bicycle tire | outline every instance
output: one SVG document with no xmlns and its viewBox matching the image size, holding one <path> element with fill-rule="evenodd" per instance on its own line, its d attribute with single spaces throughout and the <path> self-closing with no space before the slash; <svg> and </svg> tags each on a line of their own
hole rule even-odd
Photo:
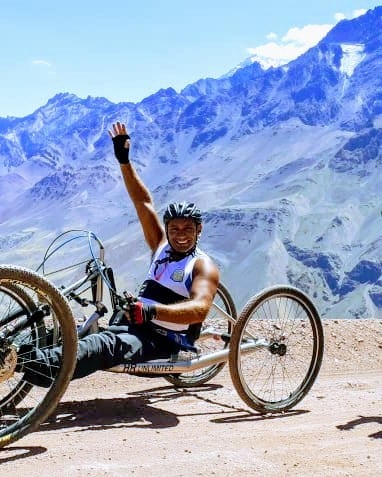
<svg viewBox="0 0 382 477">
<path fill-rule="evenodd" d="M 14 284 L 9 284 L 0 286 L 0 302 L 3 303 L 6 298 L 4 294 L 9 296 L 9 304 L 13 300 L 26 314 L 30 314 L 36 310 L 37 306 L 28 294 L 20 287 Z M 10 384 L 10 391 L 4 396 L 0 395 L 0 412 L 9 406 L 13 406 L 19 404 L 29 392 L 33 385 L 24 379 L 24 375 L 20 373 L 19 380 L 16 380 Z M 35 323 L 31 324 L 31 335 L 37 346 L 41 347 L 44 346 L 45 340 L 45 331 L 43 327 Z"/>
<path fill-rule="evenodd" d="M 324 335 L 321 319 L 313 303 L 302 291 L 290 286 L 278 286 L 266 290 L 250 299 L 243 309 L 233 330 L 230 344 L 229 365 L 232 382 L 239 395 L 248 406 L 263 414 L 268 413 L 279 413 L 289 410 L 304 398 L 312 386 L 318 374 L 322 361 L 324 349 Z M 240 346 L 258 343 L 251 351 L 243 351 Z"/>
<path fill-rule="evenodd" d="M 62 354 L 61 367 L 52 379 L 49 388 L 44 388 L 34 385 L 23 397 L 20 402 L 21 393 L 17 393 L 11 407 L 9 401 L 4 408 L 0 408 L 0 448 L 21 438 L 28 433 L 33 432 L 54 410 L 70 382 L 76 361 L 77 336 L 73 318 L 68 302 L 58 289 L 48 280 L 34 272 L 25 268 L 6 265 L 0 265 L 0 284 L 5 290 L 16 285 L 15 294 L 18 288 L 24 290 L 19 295 L 19 304 L 23 293 L 29 295 L 31 302 L 49 306 L 49 313 L 43 319 L 46 326 L 59 331 L 60 338 L 62 345 Z M 7 306 L 0 306 L 0 332 L 10 325 L 6 320 L 10 317 Z M 0 389 L 8 389 L 13 385 L 8 382 L 15 379 L 16 370 L 13 375 L 0 383 Z M 12 343 L 7 344 L 8 349 L 4 351 L 5 346 L 4 342 L 0 352 L 4 353 L 14 349 Z M 23 311 L 30 313 L 26 307 Z"/>
<path fill-rule="evenodd" d="M 198 386 L 206 383 L 216 376 L 225 366 L 226 362 L 211 365 L 191 372 L 174 375 L 165 375 L 164 377 L 167 381 L 176 386 L 185 388 Z M 216 296 L 214 302 L 218 304 L 228 314 L 235 320 L 237 319 L 237 311 L 233 300 L 227 288 L 223 283 L 219 283 Z M 203 323 L 202 331 L 213 325 L 219 331 L 223 331 L 229 334 L 231 333 L 232 325 L 226 318 L 221 316 L 212 309 Z M 202 354 L 220 349 L 226 348 L 229 343 L 212 338 L 207 340 L 197 340 L 194 344 L 202 350 Z"/>
</svg>

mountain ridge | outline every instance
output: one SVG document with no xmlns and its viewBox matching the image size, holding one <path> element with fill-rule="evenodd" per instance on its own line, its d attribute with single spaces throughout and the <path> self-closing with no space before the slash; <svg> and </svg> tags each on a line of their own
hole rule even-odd
<svg viewBox="0 0 382 477">
<path fill-rule="evenodd" d="M 81 98 L 69 93 L 60 93 L 25 118 L 0 118 L 0 188 L 3 200 L 0 206 L 0 248 L 4 261 L 34 267 L 41 258 L 41 252 L 53 235 L 69 228 L 85 227 L 96 231 L 107 242 L 111 261 L 116 260 L 121 283 L 139 282 L 149 261 L 135 214 L 124 190 L 107 131 L 116 119 L 126 122 L 132 137 L 132 157 L 161 210 L 169 200 L 188 198 L 197 202 L 206 212 L 202 245 L 213 255 L 221 269 L 222 276 L 240 307 L 251 295 L 266 286 L 287 282 L 298 286 L 313 297 L 323 317 L 357 318 L 382 316 L 381 242 L 379 238 L 381 226 L 379 193 L 382 185 L 377 169 L 382 157 L 382 7 L 376 7 L 357 19 L 341 21 L 314 47 L 287 65 L 265 70 L 256 62 L 241 68 L 228 77 L 200 79 L 178 93 L 172 88 L 165 88 L 137 103 L 113 103 L 104 98 Z M 122 259 L 127 240 L 134 253 Z"/>
</svg>

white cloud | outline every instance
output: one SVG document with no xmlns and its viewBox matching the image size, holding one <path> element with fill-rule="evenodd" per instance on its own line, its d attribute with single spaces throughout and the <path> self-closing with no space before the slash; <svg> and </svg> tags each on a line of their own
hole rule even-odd
<svg viewBox="0 0 382 477">
<path fill-rule="evenodd" d="M 315 45 L 323 38 L 333 25 L 325 24 L 323 25 L 307 25 L 301 28 L 293 27 L 282 37 L 280 41 L 272 41 L 254 48 L 247 48 L 254 62 L 259 61 L 263 67 L 278 66 L 287 63 L 296 58 Z M 268 39 L 272 39 L 277 40 L 277 36 L 272 33 L 272 36 L 268 35 Z"/>
<path fill-rule="evenodd" d="M 294 44 L 297 46 L 308 48 L 315 45 L 319 41 L 320 41 L 333 26 L 334 25 L 328 24 L 321 25 L 307 25 L 301 28 L 296 27 L 289 29 L 285 36 L 282 37 L 282 42 L 286 44 Z"/>
<path fill-rule="evenodd" d="M 368 11 L 365 9 L 358 9 L 353 11 L 351 19 L 352 18 L 356 18 L 366 13 Z"/>
<path fill-rule="evenodd" d="M 40 66 L 51 67 L 52 65 L 48 61 L 39 59 L 35 59 L 37 60 L 32 60 L 32 64 L 35 65 Z"/>
<path fill-rule="evenodd" d="M 288 63 L 304 53 L 310 48 L 314 46 L 333 28 L 334 24 L 324 24 L 318 25 L 310 24 L 300 28 L 296 27 L 290 28 L 287 32 L 279 41 L 277 33 L 271 32 L 265 37 L 270 41 L 262 45 L 247 49 L 251 56 L 251 61 L 257 61 L 265 68 L 272 66 L 279 66 Z M 365 9 L 355 10 L 349 15 L 339 12 L 334 14 L 335 23 L 347 18 L 355 18 L 366 13 Z"/>
<path fill-rule="evenodd" d="M 39 76 L 37 77 L 47 79 L 52 79 L 56 77 L 56 72 L 53 64 L 43 59 L 35 59 L 30 61 L 33 69 L 33 74 Z"/>
<path fill-rule="evenodd" d="M 338 22 L 345 19 L 346 17 L 347 16 L 343 13 L 339 12 L 340 13 L 335 13 L 334 16 L 334 20 L 335 18 L 336 22 Z"/>
<path fill-rule="evenodd" d="M 279 37 L 278 36 L 276 33 L 272 32 L 271 32 L 265 37 L 269 40 L 275 40 Z"/>
<path fill-rule="evenodd" d="M 264 68 L 268 68 L 271 66 L 277 66 L 288 63 L 288 62 L 297 57 L 305 51 L 301 47 L 299 48 L 292 44 L 283 44 L 272 42 L 268 43 L 255 48 L 249 48 L 248 51 L 250 54 L 253 61 L 258 61 Z"/>
<path fill-rule="evenodd" d="M 351 19 L 356 18 L 366 13 L 368 11 L 365 9 L 356 9 L 355 11 L 354 9 L 350 15 L 343 14 L 345 13 L 339 12 L 334 14 L 334 18 L 336 22 L 336 23 L 342 20 L 347 19 Z"/>
</svg>

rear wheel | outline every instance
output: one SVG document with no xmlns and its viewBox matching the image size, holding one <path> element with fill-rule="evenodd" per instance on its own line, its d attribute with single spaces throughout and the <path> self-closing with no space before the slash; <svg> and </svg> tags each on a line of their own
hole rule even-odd
<svg viewBox="0 0 382 477">
<path fill-rule="evenodd" d="M 29 316 L 32 312 L 36 311 L 37 306 L 23 288 L 17 285 L 10 284 L 0 286 L 0 306 L 9 310 L 9 314 L 18 310 L 22 310 L 22 313 Z M 24 378 L 24 373 L 18 373 L 14 375 L 14 379 L 8 382 L 9 387 L 9 391 L 6 395 L 0 394 L 0 409 L 5 409 L 9 406 L 14 406 L 24 399 L 33 386 Z M 31 323 L 26 334 L 31 341 L 38 347 L 42 348 L 45 344 L 45 328 L 42 323 Z"/>
<path fill-rule="evenodd" d="M 73 317 L 67 301 L 55 286 L 36 273 L 20 267 L 0 266 L 0 447 L 10 444 L 36 429 L 56 407 L 70 380 L 75 366 L 77 339 Z M 59 341 L 62 346 L 62 357 L 60 369 L 43 377 L 48 382 L 47 387 L 33 386 L 25 378 L 28 365 L 27 357 L 33 361 L 33 353 L 23 357 L 18 348 L 37 348 L 41 349 Z M 19 370 L 20 362 L 23 362 L 23 368 Z"/>
<path fill-rule="evenodd" d="M 200 351 L 202 355 L 221 350 L 227 347 L 232 326 L 227 316 L 228 315 L 236 321 L 237 315 L 236 308 L 232 298 L 227 288 L 221 283 L 219 283 L 214 303 L 202 326 L 200 337 L 196 340 L 195 345 Z M 174 375 L 169 375 L 165 376 L 166 380 L 175 385 L 181 387 L 194 387 L 206 383 L 218 374 L 224 366 L 225 362 L 204 367 L 191 372 Z"/>
<path fill-rule="evenodd" d="M 309 298 L 298 289 L 286 286 L 271 288 L 252 298 L 246 305 L 241 313 L 232 333 L 229 358 L 230 372 L 233 383 L 240 396 L 248 406 L 262 413 L 275 413 L 285 411 L 296 405 L 308 392 L 316 379 L 322 362 L 324 346 L 324 338 L 322 324 L 318 313 Z"/>
</svg>

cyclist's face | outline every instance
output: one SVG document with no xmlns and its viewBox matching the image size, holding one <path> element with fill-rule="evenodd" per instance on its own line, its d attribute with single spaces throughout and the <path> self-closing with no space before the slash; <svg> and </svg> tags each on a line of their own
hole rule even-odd
<svg viewBox="0 0 382 477">
<path fill-rule="evenodd" d="M 186 253 L 194 247 L 202 228 L 200 224 L 196 224 L 194 220 L 187 218 L 176 218 L 169 221 L 167 227 L 168 240 L 172 248 L 177 252 L 182 253 Z"/>
</svg>

